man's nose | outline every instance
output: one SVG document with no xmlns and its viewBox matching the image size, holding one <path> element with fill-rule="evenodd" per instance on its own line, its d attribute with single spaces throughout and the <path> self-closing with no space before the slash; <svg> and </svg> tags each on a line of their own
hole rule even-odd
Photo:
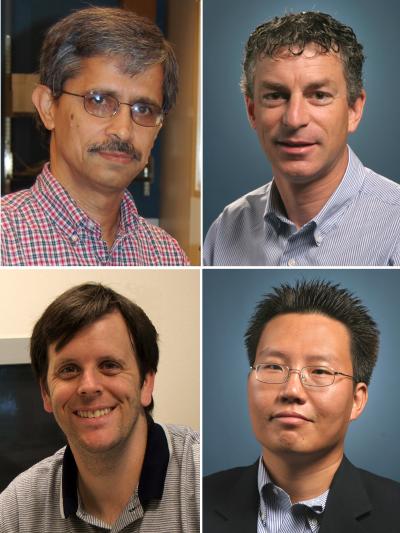
<svg viewBox="0 0 400 533">
<path fill-rule="evenodd" d="M 282 384 L 280 393 L 281 397 L 287 401 L 296 401 L 302 403 L 305 401 L 306 394 L 301 378 L 301 371 L 296 369 L 290 369 L 289 374 L 287 381 Z"/>
<path fill-rule="evenodd" d="M 285 126 L 291 129 L 297 130 L 298 129 L 307 126 L 310 120 L 309 115 L 308 103 L 305 97 L 301 94 L 292 94 L 288 100 L 285 107 L 285 111 L 282 119 Z"/>
<path fill-rule="evenodd" d="M 90 369 L 83 371 L 80 377 L 77 393 L 84 396 L 89 395 L 99 394 L 102 390 L 102 386 L 100 376 L 98 372 L 94 369 Z"/>
<path fill-rule="evenodd" d="M 135 126 L 134 122 L 132 118 L 131 110 L 130 106 L 121 104 L 117 114 L 110 117 L 108 125 L 105 132 L 109 135 L 113 135 L 117 137 L 123 141 L 129 141 L 131 138 L 133 130 Z"/>
</svg>

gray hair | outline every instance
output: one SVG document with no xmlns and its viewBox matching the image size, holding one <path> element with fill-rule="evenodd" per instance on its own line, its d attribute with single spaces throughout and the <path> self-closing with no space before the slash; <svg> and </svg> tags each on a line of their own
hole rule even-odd
<svg viewBox="0 0 400 533">
<path fill-rule="evenodd" d="M 161 64 L 164 70 L 163 93 L 163 112 L 167 113 L 174 105 L 176 100 L 178 76 L 178 68 L 175 55 L 171 46 L 165 39 L 158 27 L 149 20 L 127 10 L 116 8 L 91 7 L 76 11 L 56 23 L 48 30 L 42 47 L 40 61 L 40 83 L 50 87 L 55 98 L 59 97 L 65 82 L 79 74 L 82 59 L 97 56 L 111 56 L 121 61 L 119 67 L 123 74 L 135 75 L 156 64 Z"/>
<path fill-rule="evenodd" d="M 242 75 L 240 85 L 243 93 L 253 99 L 255 67 L 257 60 L 263 57 L 275 57 L 282 48 L 287 49 L 294 55 L 301 55 L 308 43 L 314 43 L 319 47 L 322 53 L 334 52 L 339 54 L 342 61 L 347 87 L 348 104 L 353 105 L 361 93 L 363 87 L 362 76 L 362 71 L 364 60 L 363 47 L 358 41 L 352 29 L 346 26 L 327 14 L 318 12 L 302 12 L 288 14 L 281 17 L 276 17 L 258 26 L 250 36 L 245 48 Z"/>
</svg>

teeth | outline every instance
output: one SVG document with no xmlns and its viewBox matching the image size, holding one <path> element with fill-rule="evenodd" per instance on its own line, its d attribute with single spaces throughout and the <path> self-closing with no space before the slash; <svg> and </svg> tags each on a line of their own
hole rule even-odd
<svg viewBox="0 0 400 533">
<path fill-rule="evenodd" d="M 106 415 L 106 414 L 110 413 L 112 409 L 111 408 L 108 408 L 99 410 L 91 411 L 77 411 L 78 416 L 84 418 L 95 418 Z"/>
</svg>

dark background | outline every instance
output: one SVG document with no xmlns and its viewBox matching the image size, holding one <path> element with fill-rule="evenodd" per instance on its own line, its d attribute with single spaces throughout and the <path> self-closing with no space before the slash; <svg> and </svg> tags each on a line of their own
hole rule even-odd
<svg viewBox="0 0 400 533">
<path fill-rule="evenodd" d="M 66 443 L 65 438 L 55 421 L 53 415 L 45 412 L 43 408 L 39 387 L 33 376 L 30 364 L 17 364 L 13 365 L 0 365 L 0 426 L 1 430 L 0 445 L 0 493 L 20 473 L 44 458 L 51 455 Z"/>
<path fill-rule="evenodd" d="M 396 0 L 386 0 L 379 2 L 372 0 L 250 0 L 203 0 L 204 53 L 204 184 L 203 227 L 204 233 L 227 204 L 271 180 L 272 174 L 271 168 L 260 146 L 255 133 L 249 126 L 239 85 L 243 49 L 251 32 L 264 20 L 290 12 L 310 10 L 326 12 L 354 29 L 359 41 L 363 44 L 366 57 L 364 76 L 367 100 L 363 118 L 357 132 L 350 137 L 349 143 L 364 165 L 393 180 L 400 182 L 398 137 L 399 107 L 396 102 L 400 75 L 398 50 L 398 37 L 400 14 L 400 3 Z"/>
</svg>

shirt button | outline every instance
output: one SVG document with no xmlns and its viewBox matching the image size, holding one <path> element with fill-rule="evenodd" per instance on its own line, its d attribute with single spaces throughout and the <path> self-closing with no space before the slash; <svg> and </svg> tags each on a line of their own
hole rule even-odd
<svg viewBox="0 0 400 533">
<path fill-rule="evenodd" d="M 288 260 L 288 266 L 296 266 L 296 260 L 292 258 Z"/>
<path fill-rule="evenodd" d="M 79 238 L 77 234 L 73 234 L 71 238 L 71 241 L 75 243 L 76 242 L 80 239 Z"/>
</svg>

